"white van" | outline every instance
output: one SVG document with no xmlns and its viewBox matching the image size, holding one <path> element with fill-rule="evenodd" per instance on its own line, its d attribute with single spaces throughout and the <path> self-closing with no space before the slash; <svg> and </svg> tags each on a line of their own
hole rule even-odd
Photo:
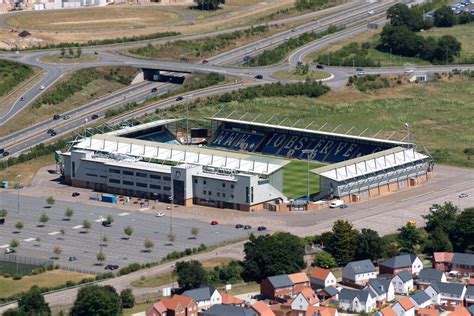
<svg viewBox="0 0 474 316">
<path fill-rule="evenodd" d="M 344 204 L 344 201 L 339 199 L 335 199 L 337 200 L 333 200 L 330 205 L 330 208 L 335 208 L 339 207 Z"/>
</svg>

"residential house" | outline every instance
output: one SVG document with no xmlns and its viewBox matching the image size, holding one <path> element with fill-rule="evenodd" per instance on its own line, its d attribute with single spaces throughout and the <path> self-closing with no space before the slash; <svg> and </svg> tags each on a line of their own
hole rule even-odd
<svg viewBox="0 0 474 316">
<path fill-rule="evenodd" d="M 364 312 L 368 313 L 375 309 L 376 305 L 376 301 L 371 292 L 367 290 L 356 290 L 343 288 L 339 294 L 339 308 L 350 311 L 360 313 Z"/>
<path fill-rule="evenodd" d="M 291 302 L 291 310 L 300 311 L 305 311 L 307 310 L 309 306 L 319 306 L 319 299 L 315 293 L 311 288 L 307 288 L 299 292 L 296 296 Z"/>
<path fill-rule="evenodd" d="M 411 296 L 410 298 L 412 302 L 415 306 L 415 309 L 424 308 L 431 305 L 431 297 L 424 291 L 419 291 Z"/>
<path fill-rule="evenodd" d="M 460 273 L 465 276 L 469 276 L 472 273 L 474 273 L 474 254 L 462 253 L 454 253 L 454 254 L 451 261 L 450 271 L 456 271 Z"/>
<path fill-rule="evenodd" d="M 338 311 L 337 309 L 332 307 L 316 306 L 309 306 L 308 309 L 304 315 L 305 316 L 338 316 Z M 301 316 L 298 314 L 294 316 Z"/>
<path fill-rule="evenodd" d="M 222 304 L 224 305 L 228 305 L 243 306 L 245 302 L 243 300 L 236 297 L 230 294 L 224 292 L 220 292 L 222 300 Z"/>
<path fill-rule="evenodd" d="M 389 306 L 387 306 L 383 308 L 374 315 L 378 316 L 397 316 L 397 315 L 394 310 Z"/>
<path fill-rule="evenodd" d="M 448 314 L 448 316 L 471 316 L 471 315 L 470 311 L 466 308 L 462 306 L 457 306 L 453 311 Z"/>
<path fill-rule="evenodd" d="M 258 316 L 257 314 L 252 308 L 229 305 L 227 305 L 217 304 L 204 311 L 200 312 L 200 316 L 254 316 Z"/>
<path fill-rule="evenodd" d="M 465 297 L 465 306 L 469 307 L 470 305 L 474 306 L 474 285 L 468 285 L 466 290 Z"/>
<path fill-rule="evenodd" d="M 257 301 L 257 302 L 251 305 L 251 307 L 258 316 L 275 316 L 275 314 L 271 308 L 263 301 Z"/>
<path fill-rule="evenodd" d="M 396 275 L 403 271 L 407 271 L 413 274 L 417 275 L 423 268 L 423 264 L 421 260 L 416 256 L 412 254 L 400 254 L 402 255 L 395 256 L 384 261 L 379 264 L 379 274 L 385 274 Z"/>
<path fill-rule="evenodd" d="M 203 287 L 195 289 L 189 290 L 182 293 L 182 295 L 192 298 L 197 304 L 199 311 L 204 310 L 202 309 L 207 309 L 216 304 L 222 304 L 222 297 L 219 291 L 214 288 L 210 287 Z"/>
<path fill-rule="evenodd" d="M 334 275 L 329 269 L 325 269 L 317 267 L 313 269 L 312 268 L 310 275 L 310 277 L 311 287 L 315 289 L 320 289 L 325 288 L 329 286 L 335 286 L 337 281 L 336 282 L 336 278 Z"/>
<path fill-rule="evenodd" d="M 263 280 L 260 285 L 260 291 L 263 297 L 267 299 L 276 300 L 281 300 L 279 301 L 285 300 L 293 296 L 293 283 L 287 274 L 280 275 L 269 277 Z"/>
<path fill-rule="evenodd" d="M 397 316 L 414 316 L 415 314 L 415 307 L 413 303 L 409 297 L 405 297 L 400 300 L 393 305 L 392 308 L 395 312 Z"/>
<path fill-rule="evenodd" d="M 375 279 L 378 273 L 374 265 L 370 260 L 367 259 L 365 260 L 349 262 L 343 269 L 342 276 L 342 281 L 349 285 L 361 286 L 365 286 L 369 279 Z"/>
<path fill-rule="evenodd" d="M 293 292 L 294 294 L 298 293 L 304 289 L 310 287 L 310 281 L 307 275 L 303 272 L 298 272 L 300 273 L 295 273 L 287 275 L 292 282 L 293 284 Z"/>
<path fill-rule="evenodd" d="M 424 290 L 431 298 L 431 303 L 441 305 L 452 307 L 463 305 L 464 297 L 466 292 L 466 288 L 463 284 L 457 283 L 434 282 Z"/>
<path fill-rule="evenodd" d="M 394 289 L 395 293 L 400 294 L 408 295 L 408 293 L 412 291 L 414 288 L 413 278 L 410 272 L 406 271 L 403 271 L 393 277 L 392 281 L 391 281 L 394 287 Z"/>
<path fill-rule="evenodd" d="M 376 300 L 377 306 L 381 306 L 388 302 L 394 300 L 395 296 L 394 288 L 391 282 L 391 280 L 387 279 L 370 279 L 366 288 L 372 290 Z"/>
<path fill-rule="evenodd" d="M 444 272 L 429 268 L 430 269 L 425 269 L 421 270 L 418 276 L 418 286 L 420 289 L 424 289 L 434 282 L 446 282 L 446 276 Z"/>
<path fill-rule="evenodd" d="M 152 305 L 146 312 L 146 316 L 198 316 L 198 311 L 197 304 L 189 297 L 181 295 L 174 295 L 171 297 L 165 297 L 160 299 L 160 301 Z"/>
<path fill-rule="evenodd" d="M 450 252 L 434 252 L 432 261 L 434 269 L 445 272 L 448 272 L 450 268 L 452 258 L 454 254 Z"/>
<path fill-rule="evenodd" d="M 330 286 L 321 290 L 317 293 L 320 300 L 329 300 L 327 299 L 334 300 L 338 300 L 338 296 L 339 292 L 334 286 Z"/>
<path fill-rule="evenodd" d="M 429 307 L 431 308 L 420 308 L 416 311 L 416 315 L 419 316 L 439 316 L 439 310 L 433 307 Z"/>
</svg>

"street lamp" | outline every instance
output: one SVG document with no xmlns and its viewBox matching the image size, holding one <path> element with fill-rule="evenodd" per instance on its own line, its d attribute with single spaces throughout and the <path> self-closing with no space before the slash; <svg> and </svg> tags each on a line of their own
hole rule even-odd
<svg viewBox="0 0 474 316">
<path fill-rule="evenodd" d="M 410 125 L 407 123 L 404 124 L 404 125 L 406 129 L 407 133 L 407 138 L 409 143 L 411 143 L 411 134 Z"/>
<path fill-rule="evenodd" d="M 20 193 L 19 195 L 20 187 L 20 183 L 17 183 L 17 211 L 19 215 L 20 211 Z M 21 177 L 21 175 L 19 174 L 15 177 L 18 179 L 22 178 Z"/>
<path fill-rule="evenodd" d="M 303 153 L 307 154 L 307 203 L 309 204 L 310 199 L 309 182 L 309 162 L 310 154 L 313 154 L 317 151 L 313 149 L 307 149 L 302 151 Z"/>
<path fill-rule="evenodd" d="M 173 230 L 172 226 L 173 214 L 172 215 L 173 211 L 173 199 L 174 199 L 173 195 L 170 195 L 169 199 L 171 204 L 170 215 L 170 232 L 171 234 Z"/>
</svg>

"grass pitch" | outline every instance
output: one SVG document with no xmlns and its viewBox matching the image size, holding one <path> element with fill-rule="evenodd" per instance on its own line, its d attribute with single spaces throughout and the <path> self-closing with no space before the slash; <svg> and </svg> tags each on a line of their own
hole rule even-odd
<svg viewBox="0 0 474 316">
<path fill-rule="evenodd" d="M 308 166 L 307 161 L 301 160 L 293 160 L 288 164 L 283 167 L 284 181 L 284 189 L 283 193 L 289 198 L 295 198 L 306 197 L 307 193 L 307 183 L 308 171 L 307 173 Z M 319 192 L 319 176 L 309 171 L 309 190 L 311 196 Z M 316 163 L 310 162 L 309 166 L 309 170 L 317 168 L 323 166 L 323 164 Z"/>
</svg>

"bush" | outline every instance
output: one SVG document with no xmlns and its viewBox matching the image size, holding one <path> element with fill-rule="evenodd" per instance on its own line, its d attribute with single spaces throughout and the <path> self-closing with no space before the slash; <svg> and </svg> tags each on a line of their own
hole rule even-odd
<svg viewBox="0 0 474 316">
<path fill-rule="evenodd" d="M 370 43 L 365 42 L 361 44 L 355 42 L 349 44 L 334 52 L 320 55 L 313 61 L 329 65 L 338 66 L 346 66 L 353 67 L 351 66 L 364 67 L 380 67 L 380 63 L 377 63 L 372 59 L 368 57 L 370 47 L 371 47 Z"/>
<path fill-rule="evenodd" d="M 13 278 L 13 280 L 21 280 L 22 278 L 22 276 L 20 275 L 14 275 Z"/>
</svg>

